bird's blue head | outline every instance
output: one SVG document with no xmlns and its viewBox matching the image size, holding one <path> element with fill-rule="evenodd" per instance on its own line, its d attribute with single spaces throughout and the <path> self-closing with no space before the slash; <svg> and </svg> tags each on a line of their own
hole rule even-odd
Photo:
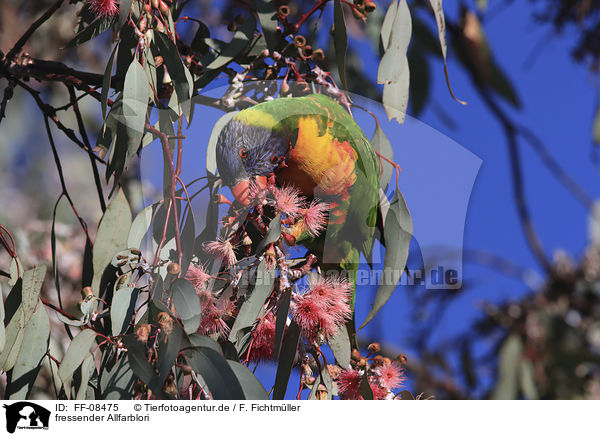
<svg viewBox="0 0 600 436">
<path fill-rule="evenodd" d="M 289 147 L 289 140 L 286 135 L 264 126 L 248 124 L 234 117 L 224 126 L 218 138 L 216 149 L 216 160 L 219 174 L 225 184 L 230 186 L 233 194 L 240 203 L 248 204 L 248 190 L 250 181 L 260 176 L 267 176 L 275 171 L 280 162 L 282 157 L 286 155 Z"/>
</svg>

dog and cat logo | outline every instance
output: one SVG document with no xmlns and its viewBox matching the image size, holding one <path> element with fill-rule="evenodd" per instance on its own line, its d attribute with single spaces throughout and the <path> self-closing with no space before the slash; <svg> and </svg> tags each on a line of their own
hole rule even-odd
<svg viewBox="0 0 600 436">
<path fill-rule="evenodd" d="M 51 412 L 43 407 L 34 403 L 24 401 L 16 402 L 9 405 L 4 405 L 6 418 L 6 430 L 10 433 L 14 433 L 16 429 L 26 429 L 30 430 L 39 429 L 48 429 Z"/>
</svg>

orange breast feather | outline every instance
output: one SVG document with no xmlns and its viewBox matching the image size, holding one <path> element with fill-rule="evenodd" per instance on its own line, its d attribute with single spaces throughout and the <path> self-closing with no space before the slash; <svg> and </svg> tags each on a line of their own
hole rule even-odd
<svg viewBox="0 0 600 436">
<path fill-rule="evenodd" d="M 355 163 L 358 155 L 347 141 L 341 142 L 332 137 L 328 127 L 324 133 L 320 132 L 317 120 L 312 117 L 304 117 L 299 120 L 298 138 L 295 147 L 290 151 L 287 162 L 288 166 L 279 173 L 278 179 L 281 183 L 296 186 L 304 195 L 325 198 L 337 202 L 347 200 L 349 195 L 348 190 L 354 183 L 356 179 L 355 170 Z"/>
</svg>

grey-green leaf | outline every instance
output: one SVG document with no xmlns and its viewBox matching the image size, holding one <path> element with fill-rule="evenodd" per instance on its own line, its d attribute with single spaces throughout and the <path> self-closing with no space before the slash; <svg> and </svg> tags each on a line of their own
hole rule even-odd
<svg viewBox="0 0 600 436">
<path fill-rule="evenodd" d="M 243 304 L 240 309 L 235 321 L 230 331 L 229 340 L 235 344 L 238 332 L 243 329 L 253 325 L 261 313 L 265 302 L 272 292 L 275 278 L 274 272 L 267 271 L 265 258 L 259 264 L 256 270 L 256 276 L 254 286 L 251 294 Z M 240 350 L 238 346 L 238 351 Z"/>
<path fill-rule="evenodd" d="M 90 349 L 95 342 L 96 334 L 92 329 L 84 329 L 72 340 L 61 362 L 58 373 L 59 377 L 63 382 L 65 384 L 67 384 L 72 380 L 74 372 L 90 354 Z"/>
<path fill-rule="evenodd" d="M 343 324 L 335 335 L 328 339 L 328 343 L 335 357 L 337 362 L 342 368 L 346 368 L 350 365 L 351 353 L 351 345 L 350 340 L 346 326 Z"/>
<path fill-rule="evenodd" d="M 43 359 L 47 353 L 50 335 L 50 322 L 44 305 L 39 300 L 38 304 L 24 329 L 23 340 L 19 353 L 14 366 L 10 374 L 10 382 L 7 386 L 6 398 L 11 399 L 23 399 L 27 398 L 36 379 Z"/>
<path fill-rule="evenodd" d="M 135 306 L 139 290 L 128 286 L 122 286 L 114 292 L 113 299 L 111 305 L 111 317 L 112 335 L 117 336 L 124 333 L 130 325 L 135 310 Z"/>
<path fill-rule="evenodd" d="M 200 301 L 193 285 L 188 280 L 181 278 L 174 281 L 171 287 L 172 300 L 175 308 L 175 310 L 181 319 L 184 326 L 184 330 L 189 334 L 194 333 L 200 325 L 201 319 L 201 310 Z"/>
<path fill-rule="evenodd" d="M 94 277 L 92 283 L 92 287 L 94 295 L 98 295 L 100 281 L 103 271 L 110 262 L 114 254 L 127 248 L 127 239 L 129 232 L 132 218 L 130 208 L 122 189 L 119 189 L 107 208 L 100 222 L 93 248 L 93 263 Z"/>
<path fill-rule="evenodd" d="M 223 356 L 212 349 L 208 348 L 198 347 L 188 352 L 189 357 L 187 359 L 189 364 L 205 381 L 214 400 L 240 400 L 245 399 L 244 392 L 231 367 Z"/>
<path fill-rule="evenodd" d="M 233 360 L 228 360 L 228 362 L 243 390 L 245 399 L 250 400 L 269 400 L 269 395 L 263 386 L 253 373 L 245 366 Z"/>
<path fill-rule="evenodd" d="M 395 280 L 380 283 L 374 302 L 365 320 L 360 327 L 359 330 L 363 328 L 368 322 L 370 322 L 391 296 L 404 270 L 408 256 L 409 245 L 412 237 L 413 227 L 411 217 L 403 197 L 399 191 L 396 191 L 385 216 L 384 227 L 384 235 L 386 244 L 384 262 L 384 273 L 381 277 L 394 277 Z"/>
</svg>

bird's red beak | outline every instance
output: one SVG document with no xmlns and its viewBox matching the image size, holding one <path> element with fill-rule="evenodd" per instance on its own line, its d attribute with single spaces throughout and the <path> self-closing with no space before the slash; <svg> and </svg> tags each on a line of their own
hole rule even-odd
<svg viewBox="0 0 600 436">
<path fill-rule="evenodd" d="M 237 202 L 245 206 L 247 206 L 250 202 L 250 180 L 242 180 L 230 188 Z M 268 183 L 266 176 L 260 176 L 253 178 L 253 182 L 257 185 L 260 190 L 265 189 Z"/>
</svg>

